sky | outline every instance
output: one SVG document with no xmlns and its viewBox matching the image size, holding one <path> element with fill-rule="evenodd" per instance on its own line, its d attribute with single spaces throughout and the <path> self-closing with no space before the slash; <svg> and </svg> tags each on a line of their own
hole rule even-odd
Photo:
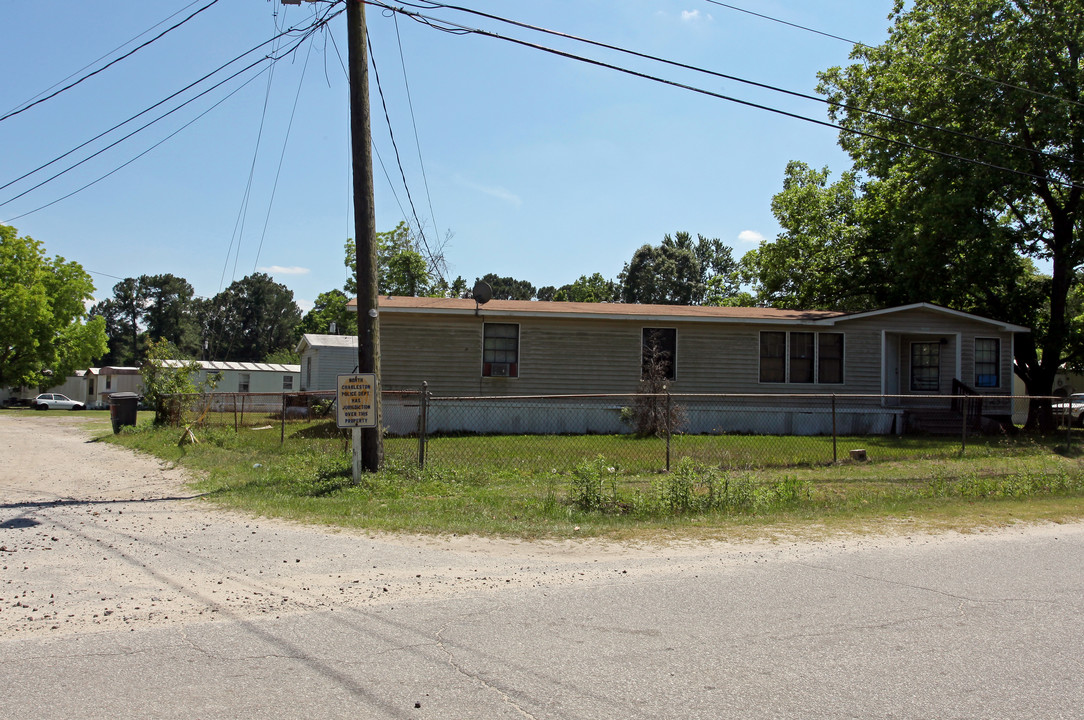
<svg viewBox="0 0 1084 720">
<path fill-rule="evenodd" d="M 344 241 L 354 235 L 351 196 L 345 12 L 276 63 L 265 61 L 227 81 L 226 77 L 270 54 L 273 42 L 171 100 L 166 99 L 288 28 L 307 28 L 331 3 L 284 6 L 268 0 L 117 0 L 107 3 L 52 1 L 0 4 L 6 39 L 0 46 L 0 118 L 0 140 L 0 221 L 43 243 L 47 253 L 79 262 L 91 275 L 102 300 L 120 278 L 169 273 L 188 279 L 199 296 L 210 297 L 244 275 L 263 271 L 290 288 L 303 311 L 322 292 L 343 286 Z M 596 272 L 615 279 L 637 248 L 679 231 L 723 240 L 738 257 L 780 231 L 770 208 L 790 159 L 833 170 L 833 178 L 851 166 L 831 128 L 486 36 L 446 32 L 370 5 L 366 15 L 377 79 L 370 73 L 377 230 L 390 230 L 403 220 L 420 220 L 431 248 L 443 247 L 450 274 L 472 281 L 489 273 L 557 287 Z M 848 63 L 851 44 L 750 13 L 868 44 L 885 40 L 892 0 L 534 0 L 527 2 L 459 0 L 467 8 L 779 88 L 813 95 L 819 70 Z M 735 99 L 825 122 L 826 105 L 593 47 L 447 8 L 432 8 L 425 15 L 576 54 Z M 224 79 L 223 84 L 129 137 L 123 137 Z M 208 5 L 206 9 L 128 57 L 101 68 Z M 24 106 L 100 68 L 81 83 L 29 108 Z M 106 131 L 166 100 L 116 131 Z"/>
</svg>

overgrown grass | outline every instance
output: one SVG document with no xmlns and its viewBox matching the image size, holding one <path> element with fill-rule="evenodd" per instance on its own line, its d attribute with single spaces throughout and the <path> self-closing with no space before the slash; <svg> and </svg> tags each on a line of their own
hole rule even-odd
<svg viewBox="0 0 1084 720">
<path fill-rule="evenodd" d="M 581 536 L 644 537 L 659 534 L 730 536 L 744 528 L 780 523 L 853 528 L 890 518 L 957 525 L 1041 518 L 1059 520 L 1084 515 L 1084 468 L 1078 458 L 1059 451 L 1056 443 L 1024 440 L 1009 444 L 972 445 L 962 458 L 954 442 L 934 439 L 862 438 L 872 462 L 823 465 L 793 463 L 784 467 L 735 466 L 694 454 L 675 462 L 671 474 L 643 467 L 641 442 L 649 446 L 656 441 L 621 438 L 605 446 L 609 453 L 582 454 L 570 464 L 578 437 L 444 437 L 434 444 L 468 459 L 452 463 L 430 448 L 431 463 L 424 471 L 416 465 L 417 440 L 391 439 L 386 443 L 386 469 L 352 484 L 348 442 L 328 423 L 291 426 L 285 443 L 280 445 L 278 427 L 261 430 L 214 427 L 194 430 L 199 443 L 178 446 L 183 430 L 142 424 L 107 439 L 181 465 L 196 472 L 195 488 L 214 503 L 263 515 L 379 531 L 499 535 L 531 538 Z M 742 438 L 770 449 L 771 457 L 787 458 L 797 454 L 786 446 L 807 438 Z M 893 459 L 892 449 L 911 453 L 908 460 Z M 705 449 L 718 438 L 705 438 L 699 448 Z"/>
</svg>

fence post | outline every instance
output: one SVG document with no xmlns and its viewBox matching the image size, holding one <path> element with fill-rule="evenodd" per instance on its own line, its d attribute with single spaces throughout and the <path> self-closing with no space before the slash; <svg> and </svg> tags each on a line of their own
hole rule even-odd
<svg viewBox="0 0 1084 720">
<path fill-rule="evenodd" d="M 966 449 L 967 430 L 970 398 L 968 395 L 963 395 L 961 404 L 963 411 L 961 446 L 961 455 L 963 455 Z"/>
<path fill-rule="evenodd" d="M 237 404 L 237 396 L 235 393 L 232 397 L 233 403 L 232 402 L 233 408 L 234 422 L 235 430 L 235 434 L 238 430 Z"/>
<path fill-rule="evenodd" d="M 282 393 L 281 413 L 280 446 L 284 444 L 284 440 L 286 417 L 287 408 L 286 393 Z"/>
<path fill-rule="evenodd" d="M 1066 418 L 1067 433 L 1066 448 L 1067 453 L 1071 451 L 1071 444 L 1073 420 L 1072 395 L 1071 392 L 1067 398 L 1068 408 Z"/>
<path fill-rule="evenodd" d="M 832 394 L 831 400 L 832 422 L 833 452 L 833 464 L 838 463 L 837 438 L 837 426 L 836 403 L 836 395 Z"/>
<path fill-rule="evenodd" d="M 666 397 L 665 411 L 666 415 L 666 472 L 670 473 L 671 465 L 671 434 L 672 430 L 671 425 L 671 396 L 668 387 L 663 386 Z"/>
<path fill-rule="evenodd" d="M 421 395 L 419 425 L 419 466 L 424 469 L 426 458 L 427 428 L 428 400 L 429 401 L 428 385 L 427 381 L 423 381 Z"/>
</svg>

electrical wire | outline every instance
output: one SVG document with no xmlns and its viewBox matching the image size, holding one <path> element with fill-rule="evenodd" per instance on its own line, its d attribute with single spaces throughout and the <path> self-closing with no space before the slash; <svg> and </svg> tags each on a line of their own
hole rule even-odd
<svg viewBox="0 0 1084 720">
<path fill-rule="evenodd" d="M 238 55 L 210 72 L 145 109 L 34 169 L 0 186 L 0 191 L 41 171 L 148 113 L 187 92 L 237 62 L 286 35 L 299 32 L 296 28 L 291 28 L 261 43 Z M 254 66 L 269 59 L 275 59 L 264 57 L 223 81 L 226 82 Z M 141 130 L 171 114 L 166 113 L 150 123 Z M 73 165 L 69 170 L 79 165 Z"/>
<path fill-rule="evenodd" d="M 9 224 L 14 221 L 40 211 L 67 199 L 107 178 L 136 161 L 166 142 L 216 108 L 257 78 L 267 70 L 263 70 L 256 74 L 192 119 L 132 158 L 96 179 L 65 195 L 41 206 L 4 221 L 3 224 Z"/>
<path fill-rule="evenodd" d="M 390 174 L 379 150 L 375 143 L 371 143 L 371 147 L 375 155 L 387 181 L 390 190 L 400 210 L 402 217 L 407 218 L 408 216 L 396 190 L 396 186 L 391 179 Z M 345 77 L 349 80 L 349 71 L 347 70 L 345 62 L 334 38 L 334 34 L 329 35 Z M 353 206 L 353 196 L 349 178 L 348 179 L 347 202 L 348 207 L 352 210 Z M 352 166 L 349 156 L 347 156 L 348 176 L 352 171 Z M 348 237 L 354 231 L 348 227 L 347 234 Z"/>
<path fill-rule="evenodd" d="M 876 49 L 867 44 L 791 22 L 722 2 L 718 0 L 703 0 L 714 5 L 760 18 L 797 29 L 848 43 L 866 49 Z M 932 66 L 999 86 L 1020 91 L 1040 97 L 1079 106 L 1084 104 L 1080 101 L 1054 95 L 1016 84 L 1006 82 L 949 66 L 934 63 Z"/>
<path fill-rule="evenodd" d="M 310 37 L 307 54 L 306 55 L 286 130 L 281 152 L 269 200 L 262 231 L 253 266 L 254 273 L 257 267 L 267 233 L 272 209 L 278 186 L 290 137 L 309 60 L 312 50 L 312 41 Z"/>
<path fill-rule="evenodd" d="M 249 70 L 265 62 L 273 63 L 295 52 L 308 35 L 304 34 L 279 57 L 273 56 L 266 56 L 255 61 L 224 79 L 117 140 L 13 197 L 0 202 L 1 208 L 71 171 L 132 137 Z M 26 174 L 0 187 L 4 189 L 17 182 L 30 176 L 128 123 L 201 83 L 244 57 L 275 40 L 277 36 L 240 55 L 182 89 L 90 140 Z M 343 11 L 339 11 L 313 26 L 305 29 L 302 33 L 310 33 L 321 27 Z"/>
<path fill-rule="evenodd" d="M 1084 185 L 1075 182 L 1037 174 L 950 152 L 890 138 L 873 133 L 806 116 L 671 80 L 546 46 L 410 11 L 402 7 L 394 8 L 376 0 L 366 0 L 367 4 L 373 4 L 404 15 L 432 28 L 455 34 L 475 34 L 512 43 L 558 56 L 684 90 L 821 126 L 852 135 L 880 141 L 893 145 L 988 168 L 1072 189 L 1084 190 Z"/>
<path fill-rule="evenodd" d="M 377 86 L 389 132 L 393 148 L 404 185 L 408 201 L 418 228 L 418 233 L 431 268 L 437 275 L 439 280 L 443 282 L 444 278 L 440 268 L 430 248 L 424 233 L 424 229 L 416 210 L 405 174 L 395 138 L 375 59 L 372 52 L 371 41 L 367 33 L 366 39 L 369 49 L 369 56 L 372 63 Z"/>
<path fill-rule="evenodd" d="M 483 17 L 525 29 L 574 41 L 679 68 L 823 104 L 827 106 L 898 123 L 924 130 L 943 133 L 964 139 L 1017 151 L 1059 162 L 1073 164 L 1075 160 L 1037 149 L 1024 147 L 998 139 L 985 138 L 961 131 L 897 117 L 884 113 L 830 100 L 823 97 L 779 87 L 640 52 L 614 45 L 522 22 L 467 8 L 429 0 L 420 2 L 404 2 L 407 6 L 449 9 Z"/>
<path fill-rule="evenodd" d="M 255 176 L 256 165 L 265 127 L 274 75 L 275 65 L 273 64 L 269 69 L 266 83 L 262 110 L 249 172 L 230 243 L 227 249 L 226 256 L 220 280 L 219 291 L 222 290 L 226 269 L 229 265 L 229 257 L 236 241 L 236 251 L 234 255 L 234 265 L 231 280 L 235 280 L 245 222 L 247 218 L 247 211 L 251 197 L 251 192 Z M 273 52 L 277 51 L 278 38 Z"/>
<path fill-rule="evenodd" d="M 108 52 L 102 55 L 33 96 L 11 108 L 10 110 L 16 110 L 33 101 L 103 60 L 121 50 L 161 25 L 167 22 L 199 2 L 199 0 L 194 0 L 177 11 Z"/>
<path fill-rule="evenodd" d="M 436 219 L 424 164 L 417 125 L 412 100 L 401 37 L 396 14 L 392 14 L 392 18 L 394 23 L 408 105 L 412 123 L 420 168 L 430 213 L 430 217 L 433 222 L 434 229 L 437 233 L 437 242 L 439 242 L 439 228 Z"/>
<path fill-rule="evenodd" d="M 102 67 L 87 74 L 68 85 L 63 87 L 16 110 L 10 112 L 0 117 L 0 123 L 29 109 L 56 97 L 66 91 L 97 75 L 157 41 L 169 33 L 183 25 L 195 17 L 219 2 L 219 0 L 212 0 L 208 4 L 199 9 L 183 20 L 172 26 L 153 38 L 145 42 L 123 55 L 111 61 Z"/>
</svg>

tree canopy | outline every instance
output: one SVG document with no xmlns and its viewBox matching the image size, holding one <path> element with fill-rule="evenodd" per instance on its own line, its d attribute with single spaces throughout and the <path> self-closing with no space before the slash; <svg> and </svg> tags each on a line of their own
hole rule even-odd
<svg viewBox="0 0 1084 720">
<path fill-rule="evenodd" d="M 717 239 L 709 239 L 699 234 L 695 243 L 688 232 L 678 232 L 673 236 L 666 234 L 658 247 L 646 244 L 637 249 L 620 274 L 622 301 L 631 303 L 682 305 L 701 305 L 711 296 L 717 304 L 738 293 L 738 263 L 732 258 L 732 250 Z"/>
<path fill-rule="evenodd" d="M 207 354 L 210 359 L 259 362 L 272 353 L 283 348 L 292 349 L 296 335 L 295 329 L 301 318 L 291 290 L 265 274 L 258 272 L 236 281 L 209 300 L 199 300 L 197 307 L 198 315 L 202 323 L 201 334 L 207 341 Z"/>
<path fill-rule="evenodd" d="M 86 367 L 106 350 L 105 321 L 100 318 L 87 318 L 85 302 L 91 300 L 94 288 L 90 277 L 79 264 L 60 257 L 47 258 L 42 243 L 27 236 L 19 237 L 15 228 L 0 224 L 0 387 L 40 387 L 52 384 L 48 377 L 64 377 Z"/>
<path fill-rule="evenodd" d="M 857 46 L 852 54 L 855 64 L 823 72 L 821 88 L 833 105 L 831 116 L 846 129 L 839 143 L 851 156 L 882 216 L 865 224 L 887 240 L 884 249 L 908 274 L 894 275 L 897 284 L 923 277 L 961 293 L 970 284 L 975 310 L 1024 324 L 1037 308 L 1007 303 L 1002 292 L 982 292 L 992 274 L 1014 273 L 1033 291 L 1030 268 L 1016 254 L 1051 262 L 1051 275 L 1044 288 L 1045 322 L 1032 323 L 1036 347 L 1018 344 L 1017 369 L 1032 394 L 1048 394 L 1056 371 L 1078 345 L 1066 304 L 1084 258 L 1084 34 L 1084 0 L 961 0 L 951 3 L 934 0 L 896 1 L 888 41 L 877 47 Z"/>
<path fill-rule="evenodd" d="M 489 273 L 478 279 L 488 284 L 493 290 L 493 299 L 502 300 L 530 300 L 535 299 L 537 290 L 530 282 L 509 277 L 500 277 L 493 273 Z"/>
<path fill-rule="evenodd" d="M 336 289 L 318 295 L 313 307 L 302 319 L 297 328 L 297 340 L 303 334 L 332 334 L 332 323 L 334 323 L 334 334 L 347 335 L 357 335 L 357 322 L 356 313 L 349 311 L 347 307 L 349 299 L 345 293 Z"/>
<path fill-rule="evenodd" d="M 446 265 L 442 251 L 435 254 L 421 252 L 424 248 L 421 237 L 410 224 L 402 220 L 393 230 L 376 233 L 379 288 L 379 294 L 407 296 L 462 296 L 466 290 L 466 283 L 461 277 L 452 282 L 445 281 Z M 343 289 L 351 296 L 357 295 L 356 259 L 356 244 L 354 238 L 348 238 L 345 244 L 344 262 L 348 270 L 348 277 Z"/>
<path fill-rule="evenodd" d="M 159 275 L 142 275 L 138 278 L 125 278 L 112 287 L 113 296 L 96 303 L 90 310 L 91 315 L 104 318 L 110 349 L 102 359 L 103 364 L 133 366 L 142 363 L 149 342 L 168 340 L 178 351 L 191 355 L 199 352 L 199 327 L 193 315 L 194 290 L 187 280 L 167 273 Z"/>
</svg>

